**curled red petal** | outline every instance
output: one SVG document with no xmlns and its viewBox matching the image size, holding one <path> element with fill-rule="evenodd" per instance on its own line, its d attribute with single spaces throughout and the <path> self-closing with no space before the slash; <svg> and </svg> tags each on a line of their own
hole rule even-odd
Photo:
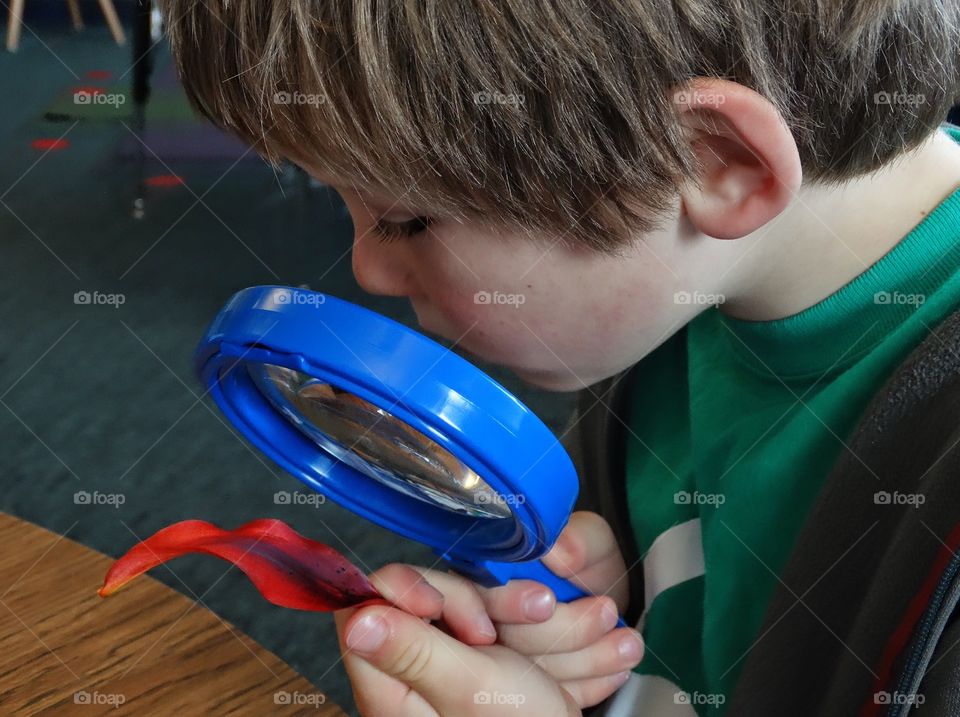
<svg viewBox="0 0 960 717">
<path fill-rule="evenodd" d="M 341 554 L 327 545 L 302 536 L 279 519 L 257 519 L 232 530 L 224 530 L 206 521 L 186 520 L 170 525 L 137 544 L 111 566 L 99 591 L 101 597 L 108 597 L 139 575 L 156 566 L 187 553 L 206 553 L 230 562 L 246 574 L 266 600 L 279 606 L 310 611 L 332 611 L 383 598 L 364 574 Z"/>
</svg>

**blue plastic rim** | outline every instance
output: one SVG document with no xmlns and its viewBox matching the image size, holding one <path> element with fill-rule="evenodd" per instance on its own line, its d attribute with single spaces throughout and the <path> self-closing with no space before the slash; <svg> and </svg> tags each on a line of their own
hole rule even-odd
<svg viewBox="0 0 960 717">
<path fill-rule="evenodd" d="M 196 373 L 221 410 L 254 445 L 296 478 L 351 511 L 407 537 L 430 546 L 454 563 L 534 561 L 551 547 L 569 517 L 577 497 L 578 479 L 570 458 L 550 430 L 510 392 L 471 363 L 427 337 L 375 312 L 322 293 L 280 286 L 251 287 L 235 294 L 217 315 L 196 350 L 194 360 Z M 432 440 L 478 474 L 512 508 L 512 519 L 480 518 L 437 507 L 376 481 L 328 453 L 284 416 L 259 389 L 249 367 L 266 363 L 300 371 L 351 393 L 393 415 Z"/>
</svg>

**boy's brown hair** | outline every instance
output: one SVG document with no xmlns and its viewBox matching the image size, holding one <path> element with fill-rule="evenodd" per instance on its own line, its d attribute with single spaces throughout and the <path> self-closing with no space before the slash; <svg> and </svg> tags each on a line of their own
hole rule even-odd
<svg viewBox="0 0 960 717">
<path fill-rule="evenodd" d="M 674 96 L 695 76 L 722 77 L 757 90 L 778 108 L 796 138 L 807 181 L 842 181 L 875 169 L 925 140 L 945 118 L 960 89 L 960 4 L 955 0 L 349 0 L 162 0 L 172 50 L 189 98 L 200 113 L 249 142 L 273 163 L 284 157 L 302 160 L 343 181 L 376 188 L 442 215 L 471 218 L 541 230 L 603 250 L 615 249 L 632 232 L 650 230 L 661 212 L 675 202 L 678 184 L 695 176 L 695 165 L 673 104 Z"/>
</svg>

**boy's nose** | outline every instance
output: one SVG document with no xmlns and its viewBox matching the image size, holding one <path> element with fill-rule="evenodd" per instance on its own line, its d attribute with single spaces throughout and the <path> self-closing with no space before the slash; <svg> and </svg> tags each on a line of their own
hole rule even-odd
<svg viewBox="0 0 960 717">
<path fill-rule="evenodd" d="M 352 253 L 352 267 L 355 278 L 362 289 L 371 294 L 402 297 L 415 295 L 416 289 L 414 275 L 409 266 L 411 257 L 407 256 L 408 250 L 399 242 L 386 246 L 371 234 L 362 235 L 358 233 L 355 237 Z"/>
</svg>

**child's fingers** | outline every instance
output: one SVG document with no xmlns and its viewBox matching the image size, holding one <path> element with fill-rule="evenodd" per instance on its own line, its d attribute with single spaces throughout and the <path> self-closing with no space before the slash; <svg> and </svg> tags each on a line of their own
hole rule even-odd
<svg viewBox="0 0 960 717">
<path fill-rule="evenodd" d="M 558 682 L 592 679 L 590 678 L 613 675 L 633 668 L 641 661 L 643 653 L 643 640 L 636 631 L 628 628 L 622 628 L 609 633 L 593 644 L 575 652 L 545 655 L 535 658 L 534 662 Z"/>
<path fill-rule="evenodd" d="M 442 619 L 452 635 L 468 645 L 488 645 L 496 641 L 497 635 L 494 625 L 487 613 L 484 601 L 476 585 L 468 579 L 454 573 L 447 573 L 425 569 L 419 569 L 425 578 L 439 589 L 445 597 Z"/>
<path fill-rule="evenodd" d="M 484 601 L 475 584 L 463 577 L 453 573 L 447 573 L 429 569 L 397 564 L 391 567 L 397 572 L 392 573 L 391 578 L 402 576 L 394 586 L 409 586 L 414 582 L 410 574 L 415 574 L 441 596 L 442 600 L 438 613 L 427 615 L 422 611 L 416 612 L 406 610 L 420 617 L 430 617 L 435 620 L 442 620 L 447 630 L 456 638 L 469 645 L 489 645 L 496 641 L 496 630 L 486 611 Z M 396 603 L 399 608 L 406 609 L 405 604 Z M 421 603 L 425 598 L 417 597 L 416 602 Z M 403 602 L 410 602 L 409 598 Z"/>
<path fill-rule="evenodd" d="M 498 635 L 500 643 L 524 655 L 543 655 L 578 651 L 592 644 L 615 628 L 618 618 L 616 607 L 611 598 L 604 596 L 583 598 L 570 603 L 559 603 L 552 618 L 540 624 L 498 624 Z"/>
<path fill-rule="evenodd" d="M 493 717 L 515 711 L 515 707 L 495 705 L 492 711 L 488 704 L 477 704 L 477 695 L 496 686 L 508 693 L 522 693 L 531 706 L 531 714 L 562 714 L 563 701 L 561 692 L 552 681 L 534 670 L 522 671 L 521 667 L 525 662 L 517 656 L 512 664 L 475 649 L 401 611 L 379 605 L 360 608 L 343 626 L 344 642 L 352 658 L 361 659 L 380 672 L 407 686 L 443 717 L 464 717 L 468 715 L 489 715 Z M 423 711 L 424 706 L 404 699 L 378 714 L 423 717 L 433 713 Z M 356 671 L 351 675 L 355 694 L 366 687 L 353 676 L 362 674 Z M 370 695 L 380 706 L 383 700 Z"/>
<path fill-rule="evenodd" d="M 538 582 L 530 580 L 512 580 L 505 585 L 492 588 L 479 588 L 488 615 L 496 623 L 528 624 L 544 622 L 553 616 L 556 608 L 556 598 L 550 589 Z"/>
<path fill-rule="evenodd" d="M 561 685 L 577 703 L 582 708 L 591 707 L 598 704 L 618 690 L 629 678 L 630 672 L 624 672 L 616 675 L 594 678 L 586 680 L 565 682 Z"/>
<path fill-rule="evenodd" d="M 414 615 L 442 620 L 451 634 L 466 644 L 477 645 L 492 644 L 498 636 L 493 623 L 526 623 L 547 620 L 553 613 L 556 602 L 552 592 L 536 581 L 511 581 L 508 585 L 489 589 L 482 588 L 460 575 L 400 564 L 390 564 L 371 575 L 370 579 L 386 599 Z"/>
<path fill-rule="evenodd" d="M 445 601 L 443 594 L 428 582 L 417 570 L 407 565 L 396 563 L 384 566 L 369 576 L 371 583 L 379 590 L 383 597 L 405 611 L 416 616 L 437 619 L 441 616 Z"/>
<path fill-rule="evenodd" d="M 343 663 L 349 676 L 358 710 L 366 717 L 373 717 L 402 714 L 421 715 L 425 717 L 436 717 L 436 712 L 421 695 L 402 682 L 381 671 L 365 660 L 348 650 L 345 641 L 345 625 L 359 608 L 352 608 L 344 610 L 336 611 L 334 615 Z"/>
<path fill-rule="evenodd" d="M 335 612 L 335 619 L 343 657 L 360 712 L 367 717 L 513 717 L 517 715 L 549 715 L 579 717 L 581 710 L 570 692 L 561 688 L 550 676 L 514 651 L 499 645 L 470 647 L 405 612 L 381 604 Z M 585 699 L 593 699 L 603 686 L 576 683 L 573 689 Z M 504 703 L 491 701 L 491 692 L 512 698 Z"/>
<path fill-rule="evenodd" d="M 625 609 L 628 599 L 629 586 L 625 576 L 626 566 L 612 530 L 608 523 L 598 514 L 585 511 L 579 511 L 572 514 L 555 545 L 541 560 L 554 573 L 573 582 L 592 594 L 608 594 L 614 599 L 620 610 Z"/>
</svg>

